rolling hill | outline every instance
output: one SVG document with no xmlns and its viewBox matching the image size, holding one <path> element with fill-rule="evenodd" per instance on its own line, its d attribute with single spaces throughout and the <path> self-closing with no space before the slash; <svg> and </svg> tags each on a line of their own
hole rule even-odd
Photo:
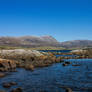
<svg viewBox="0 0 92 92">
<path fill-rule="evenodd" d="M 21 37 L 0 37 L 0 46 L 13 46 L 17 47 L 15 46 L 29 47 L 34 47 L 47 46 L 56 46 L 54 47 L 60 46 L 60 44 L 56 39 L 51 36 L 43 36 L 39 37 L 35 36 L 25 36 Z"/>
<path fill-rule="evenodd" d="M 45 46 L 49 47 L 47 46 L 58 47 L 62 47 L 68 49 L 77 48 L 81 48 L 92 47 L 92 40 L 74 40 L 72 41 L 58 42 L 54 37 L 50 36 L 39 36 L 41 37 L 35 36 L 24 36 L 20 37 L 0 37 L 0 46 L 6 46 L 21 47 L 47 47 Z"/>
<path fill-rule="evenodd" d="M 62 47 L 69 48 L 81 48 L 92 47 L 92 40 L 72 40 L 74 41 L 70 41 L 62 42 L 61 45 Z"/>
</svg>

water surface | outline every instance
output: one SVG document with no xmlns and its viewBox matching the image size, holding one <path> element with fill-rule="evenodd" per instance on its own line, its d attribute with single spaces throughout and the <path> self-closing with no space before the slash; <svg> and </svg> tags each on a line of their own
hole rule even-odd
<svg viewBox="0 0 92 92">
<path fill-rule="evenodd" d="M 57 52 L 64 53 L 68 53 L 73 50 L 40 50 L 38 51 L 45 52 Z"/>
<path fill-rule="evenodd" d="M 17 69 L 18 72 L 14 72 L 9 74 L 9 75 L 5 77 L 0 79 L 0 88 L 2 88 L 3 90 L 2 84 L 3 82 L 7 82 L 14 81 L 18 83 L 18 85 L 13 87 L 20 87 L 18 86 L 22 87 L 24 92 L 42 92 L 40 91 L 49 92 L 66 92 L 64 91 L 66 90 L 61 87 L 66 87 L 73 88 L 71 89 L 75 92 L 92 92 L 92 59 L 70 59 L 72 60 L 67 60 L 72 62 L 73 63 L 68 66 L 62 66 L 62 63 L 53 64 L 52 66 L 42 68 L 38 68 L 36 69 L 32 72 L 33 71 L 28 71 L 24 69 Z M 72 66 L 72 64 L 80 64 L 80 66 Z M 4 89 L 7 90 L 8 92 L 12 89 Z"/>
</svg>

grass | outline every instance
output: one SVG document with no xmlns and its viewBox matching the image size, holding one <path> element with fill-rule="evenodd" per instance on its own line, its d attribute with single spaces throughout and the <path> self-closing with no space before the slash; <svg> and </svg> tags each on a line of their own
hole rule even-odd
<svg viewBox="0 0 92 92">
<path fill-rule="evenodd" d="M 21 47 L 11 46 L 7 46 L 3 45 L 5 46 L 0 46 L 0 50 L 4 50 L 15 49 L 24 49 L 37 50 L 63 50 L 65 48 L 59 47 L 54 47 L 48 46 L 36 47 L 32 48 L 34 47 L 27 47 L 29 48 L 25 47 Z"/>
<path fill-rule="evenodd" d="M 15 49 L 19 49 L 23 47 L 19 47 L 7 46 L 0 46 L 0 50 L 6 50 Z"/>
</svg>

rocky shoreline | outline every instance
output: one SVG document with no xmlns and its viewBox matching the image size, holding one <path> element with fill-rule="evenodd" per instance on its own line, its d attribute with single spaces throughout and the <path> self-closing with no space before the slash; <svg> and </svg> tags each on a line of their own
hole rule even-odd
<svg viewBox="0 0 92 92">
<path fill-rule="evenodd" d="M 45 67 L 50 65 L 54 63 L 62 62 L 64 61 L 60 58 L 56 58 L 56 56 L 52 55 L 54 54 L 41 52 L 34 50 L 27 50 L 21 49 L 17 49 L 15 50 L 1 50 L 0 53 L 0 78 L 5 77 L 7 74 L 7 72 L 12 72 L 16 71 L 16 68 L 25 68 L 25 69 L 33 71 L 35 68 L 40 67 Z M 10 92 L 23 92 L 22 89 L 23 88 L 15 88 L 17 89 L 12 89 L 12 91 Z M 1 85 L 4 87 L 10 87 L 13 85 L 10 83 L 5 83 Z M 6 92 L 1 90 L 0 90 L 0 92 Z M 13 81 L 12 83 L 14 83 Z"/>
<path fill-rule="evenodd" d="M 0 50 L 0 78 L 5 77 L 7 74 L 7 72 L 15 72 L 16 70 L 16 68 L 24 68 L 24 69 L 33 71 L 36 68 L 40 67 L 44 67 L 54 64 L 52 63 L 56 63 L 63 62 L 62 64 L 63 66 L 67 66 L 71 64 L 70 62 L 64 62 L 63 63 L 64 59 L 75 59 L 86 58 L 82 56 L 85 55 L 86 57 L 87 53 L 86 55 L 87 52 L 86 51 L 84 55 L 84 52 L 72 52 L 69 54 L 78 55 L 80 56 L 72 57 L 56 57 L 53 53 L 47 52 L 42 52 L 34 50 L 27 50 L 21 49 L 17 49 L 13 50 Z M 10 87 L 14 85 L 12 84 L 16 84 L 17 86 L 17 83 L 13 82 L 9 82 L 11 83 L 5 83 L 1 85 L 4 87 Z M 13 89 L 12 88 L 11 92 L 23 92 L 21 87 L 17 87 L 19 88 Z M 66 92 L 71 92 L 73 91 L 69 88 L 66 88 Z M 78 66 L 80 65 L 76 65 L 72 64 L 72 66 Z M 1 91 L 0 89 L 0 92 L 4 92 L 6 91 Z"/>
<path fill-rule="evenodd" d="M 65 53 L 63 52 L 64 53 L 60 52 L 51 52 L 55 55 L 59 55 L 58 56 L 62 58 L 60 59 L 92 59 L 92 50 L 90 49 L 83 50 L 81 49 L 79 50 L 72 50 L 69 52 Z"/>
<path fill-rule="evenodd" d="M 35 68 L 40 67 L 45 67 L 50 65 L 54 63 L 57 63 L 65 61 L 63 60 L 66 59 L 80 59 L 91 58 L 90 52 L 89 54 L 87 50 L 81 50 L 77 51 L 79 50 L 68 52 L 70 53 L 61 53 L 61 55 L 75 55 L 74 57 L 62 56 L 56 57 L 53 53 L 49 52 L 42 52 L 34 50 L 17 49 L 15 49 L 13 50 L 0 50 L 0 72 L 6 72 L 9 71 L 9 72 L 12 71 L 16 71 L 17 66 L 19 68 L 24 68 L 28 70 L 32 70 L 32 72 Z M 3 75 L 4 74 L 0 73 L 1 78 Z"/>
<path fill-rule="evenodd" d="M 0 51 L 0 71 L 4 72 L 9 71 L 15 71 L 17 67 L 22 68 L 24 68 L 30 70 L 34 70 L 34 68 L 39 67 L 49 66 L 50 65 L 54 63 L 61 62 L 63 61 L 60 57 L 56 58 L 57 57 L 50 53 L 41 52 L 34 50 L 28 50 L 18 49 L 16 50 L 4 50 Z"/>
</svg>

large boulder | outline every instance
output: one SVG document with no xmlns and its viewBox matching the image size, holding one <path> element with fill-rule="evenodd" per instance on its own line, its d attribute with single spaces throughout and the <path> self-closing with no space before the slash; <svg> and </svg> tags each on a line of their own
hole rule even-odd
<svg viewBox="0 0 92 92">
<path fill-rule="evenodd" d="M 2 59 L 0 59 L 0 71 L 11 71 L 16 69 L 16 62 L 12 60 Z"/>
<path fill-rule="evenodd" d="M 5 59 L 1 60 L 2 61 L 4 62 L 1 62 L 1 70 L 4 71 L 10 70 L 12 67 L 12 69 L 16 67 L 17 64 L 17 67 L 25 68 L 30 70 L 34 70 L 35 67 L 42 67 L 50 65 L 57 62 L 61 62 L 62 61 L 61 58 L 56 58 L 56 56 L 55 56 L 51 53 L 37 51 L 35 50 L 30 50 L 21 49 L 17 49 L 13 50 L 0 50 L 0 57 Z M 14 62 L 12 61 L 16 61 L 16 63 Z M 5 60 L 8 59 L 10 60 Z"/>
<path fill-rule="evenodd" d="M 35 50 L 31 50 L 19 49 L 15 49 L 13 50 L 0 50 L 0 57 L 6 59 L 14 60 L 19 61 L 24 61 L 22 62 L 27 61 L 33 61 L 34 57 L 38 57 L 44 55 L 40 52 Z"/>
<path fill-rule="evenodd" d="M 0 50 L 0 56 L 3 57 L 14 57 L 12 58 L 16 57 L 15 58 L 18 56 L 18 57 L 21 56 L 22 57 L 23 56 L 24 57 L 29 56 L 33 57 L 31 56 L 40 56 L 44 54 L 41 54 L 41 52 L 35 50 L 31 50 L 19 49 L 15 49 L 13 50 Z"/>
</svg>

